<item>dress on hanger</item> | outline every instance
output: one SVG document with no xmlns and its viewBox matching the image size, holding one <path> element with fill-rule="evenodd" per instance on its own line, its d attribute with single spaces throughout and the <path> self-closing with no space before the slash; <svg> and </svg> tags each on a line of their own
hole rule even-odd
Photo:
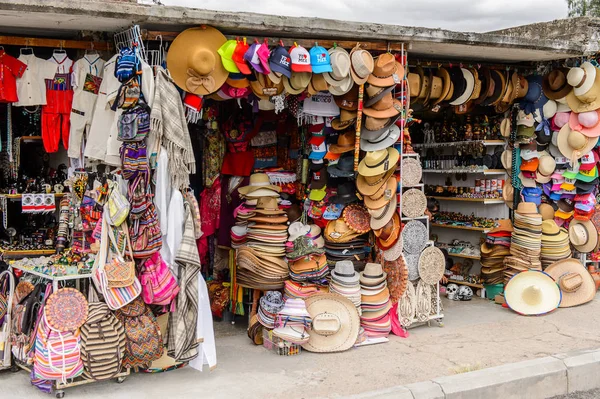
<svg viewBox="0 0 600 399">
<path fill-rule="evenodd" d="M 70 122 L 71 107 L 73 102 L 73 93 L 71 80 L 71 76 L 73 69 L 73 62 L 66 54 L 54 54 L 48 61 L 52 62 L 56 64 L 56 74 L 50 79 L 46 79 L 46 93 L 47 103 L 42 107 L 41 124 L 42 138 L 46 152 L 50 153 L 57 152 L 61 138 L 64 148 L 68 149 L 69 144 Z"/>
</svg>

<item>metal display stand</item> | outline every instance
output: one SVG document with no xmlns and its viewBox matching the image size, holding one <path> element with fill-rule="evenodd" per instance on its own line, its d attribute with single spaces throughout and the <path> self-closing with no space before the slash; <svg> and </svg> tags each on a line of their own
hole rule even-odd
<svg viewBox="0 0 600 399">
<path fill-rule="evenodd" d="M 9 265 L 10 269 L 10 273 L 12 273 L 13 269 L 20 270 L 25 273 L 28 273 L 44 279 L 52 281 L 53 289 L 54 291 L 58 290 L 58 283 L 62 281 L 75 281 L 76 287 L 79 291 L 81 280 L 91 278 L 91 274 L 67 276 L 50 276 L 46 274 L 28 269 L 20 266 Z M 59 381 L 54 381 L 52 386 L 53 392 L 58 399 L 63 398 L 65 395 L 64 389 L 94 383 L 99 381 L 86 379 L 81 376 L 68 380 L 66 384 Z M 117 384 L 125 381 L 126 377 L 130 375 L 130 369 L 126 369 L 109 379 L 116 379 Z M 15 365 L 29 373 L 32 371 L 30 366 L 19 361 L 15 361 Z"/>
<path fill-rule="evenodd" d="M 402 89 L 400 95 L 403 107 L 402 111 L 401 140 L 396 146 L 400 154 L 400 163 L 397 170 L 402 174 L 402 160 L 406 158 L 415 158 L 420 161 L 420 157 L 418 153 L 404 153 L 404 130 L 406 126 L 410 108 L 410 103 L 406 85 L 401 85 Z M 438 281 L 435 292 L 436 306 L 425 321 L 419 321 L 416 316 L 408 328 L 426 324 L 430 326 L 432 321 L 437 322 L 438 326 L 442 328 L 444 315 L 441 308 L 441 299 L 439 293 L 439 283 Z M 402 217 L 402 194 L 405 189 L 418 189 L 424 193 L 424 184 L 422 183 L 412 186 L 404 186 L 400 179 L 398 194 L 398 212 L 401 218 L 402 223 L 414 220 L 420 220 L 426 227 L 429 236 L 430 226 L 429 216 L 425 215 L 414 218 Z M 407 68 L 407 63 L 406 61 L 408 56 L 404 45 L 402 45 L 402 63 L 406 72 Z M 433 241 L 428 241 L 427 246 L 434 246 Z M 405 82 L 408 82 L 405 77 Z"/>
</svg>

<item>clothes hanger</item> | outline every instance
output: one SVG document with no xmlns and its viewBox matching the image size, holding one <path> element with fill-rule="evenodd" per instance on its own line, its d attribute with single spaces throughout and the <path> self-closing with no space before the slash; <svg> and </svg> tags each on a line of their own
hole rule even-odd
<svg viewBox="0 0 600 399">
<path fill-rule="evenodd" d="M 97 50 L 94 47 L 94 46 L 93 42 L 90 42 L 90 48 L 85 50 L 84 56 L 91 55 L 99 55 Z"/>
<path fill-rule="evenodd" d="M 63 42 L 61 39 L 60 44 L 60 48 L 58 49 L 54 49 L 53 52 L 53 56 L 56 55 L 64 55 L 66 58 L 67 54 L 66 50 L 64 50 L 63 46 Z"/>
<path fill-rule="evenodd" d="M 33 48 L 29 47 L 29 40 L 26 40 L 26 44 L 25 47 L 20 48 L 20 55 L 25 55 L 29 54 L 34 55 Z M 28 49 L 29 51 L 29 53 L 25 53 L 27 52 Z"/>
</svg>

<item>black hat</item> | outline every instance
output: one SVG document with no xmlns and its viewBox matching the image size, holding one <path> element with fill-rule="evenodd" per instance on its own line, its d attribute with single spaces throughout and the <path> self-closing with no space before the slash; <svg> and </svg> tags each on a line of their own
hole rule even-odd
<svg viewBox="0 0 600 399">
<path fill-rule="evenodd" d="M 337 191 L 337 195 L 330 198 L 329 202 L 336 204 L 348 204 L 353 202 L 358 201 L 358 197 L 356 195 L 356 190 L 355 183 L 351 181 L 352 182 L 347 182 L 340 184 Z"/>
<path fill-rule="evenodd" d="M 452 97 L 447 102 L 452 102 L 464 94 L 466 87 L 467 83 L 461 68 L 457 67 L 453 67 L 448 69 L 453 87 L 453 92 Z"/>
<path fill-rule="evenodd" d="M 330 164 L 327 169 L 328 173 L 333 177 L 354 177 L 355 175 L 353 166 L 354 166 L 354 152 L 348 153 L 341 156 L 336 164 Z"/>
<path fill-rule="evenodd" d="M 328 177 L 326 169 L 324 164 L 320 164 L 318 168 L 311 166 L 312 174 L 312 179 L 310 185 L 310 189 L 317 189 L 319 190 L 324 188 L 327 184 Z"/>
</svg>

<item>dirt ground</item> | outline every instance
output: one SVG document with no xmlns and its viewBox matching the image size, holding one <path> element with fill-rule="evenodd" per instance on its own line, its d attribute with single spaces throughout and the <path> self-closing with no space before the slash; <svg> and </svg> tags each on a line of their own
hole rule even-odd
<svg viewBox="0 0 600 399">
<path fill-rule="evenodd" d="M 597 327 L 600 323 L 600 299 L 580 307 L 561 309 L 542 317 L 524 317 L 486 300 L 475 299 L 470 302 L 444 302 L 445 310 L 444 326 L 422 326 L 411 329 L 409 338 L 390 337 L 389 343 L 352 349 L 346 352 L 333 354 L 316 354 L 305 352 L 293 357 L 278 356 L 252 344 L 246 336 L 242 323 L 215 322 L 218 362 L 216 370 L 200 372 L 188 368 L 160 374 L 133 374 L 122 385 L 111 381 L 87 385 L 66 390 L 66 396 L 79 399 L 96 398 L 126 399 L 137 398 L 286 398 L 337 398 L 352 394 L 425 380 L 444 375 L 448 375 L 580 349 L 599 348 L 600 342 Z M 0 372 L 0 398 L 49 398 L 30 385 L 26 373 Z"/>
</svg>

